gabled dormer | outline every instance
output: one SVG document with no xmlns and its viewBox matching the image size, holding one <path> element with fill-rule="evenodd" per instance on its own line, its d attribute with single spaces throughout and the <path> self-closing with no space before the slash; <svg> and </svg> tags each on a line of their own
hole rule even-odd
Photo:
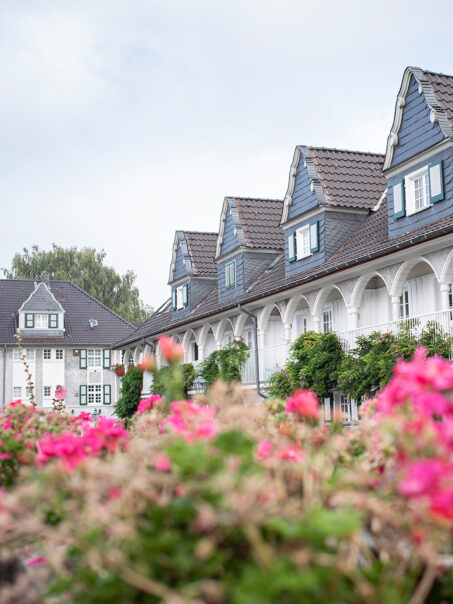
<svg viewBox="0 0 453 604">
<path fill-rule="evenodd" d="M 383 159 L 383 155 L 371 153 L 303 146 L 296 146 L 290 171 L 288 186 L 284 201 L 281 224 L 285 234 L 285 271 L 287 276 L 295 275 L 320 265 L 333 255 L 349 236 L 354 232 L 369 213 L 378 203 L 385 189 L 386 184 L 381 172 Z"/>
<path fill-rule="evenodd" d="M 217 233 L 209 233 L 186 231 L 176 231 L 173 245 L 171 266 L 170 267 L 169 283 L 171 287 L 171 296 L 173 313 L 174 317 L 183 316 L 190 313 L 217 285 L 217 267 L 214 260 L 217 238 Z"/>
<path fill-rule="evenodd" d="M 48 281 L 46 277 L 47 282 L 43 281 L 39 283 L 18 310 L 18 327 L 21 332 L 28 335 L 53 336 L 63 336 L 65 331 L 64 324 L 64 316 L 65 312 L 62 306 L 57 300 L 51 291 Z"/>
<path fill-rule="evenodd" d="M 282 208 L 282 200 L 251 198 L 226 197 L 223 204 L 216 250 L 216 254 L 218 285 L 218 297 L 219 301 L 231 299 L 243 293 L 273 261 L 282 250 L 284 245 L 283 233 L 279 225 Z"/>
<path fill-rule="evenodd" d="M 453 77 L 421 70 L 415 67 L 408 67 L 405 71 L 397 98 L 393 123 L 387 142 L 384 171 L 388 184 L 388 229 L 390 238 L 414 230 L 451 214 L 453 193 L 452 183 L 453 175 Z"/>
</svg>

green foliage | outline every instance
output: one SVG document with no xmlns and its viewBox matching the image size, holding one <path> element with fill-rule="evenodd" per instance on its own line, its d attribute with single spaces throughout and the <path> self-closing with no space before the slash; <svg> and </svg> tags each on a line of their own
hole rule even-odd
<svg viewBox="0 0 453 604">
<path fill-rule="evenodd" d="M 220 379 L 226 382 L 241 381 L 241 375 L 243 366 L 249 355 L 249 347 L 241 340 L 235 340 L 222 349 L 212 353 L 201 363 L 200 367 L 203 377 L 210 386 L 216 379 Z"/>
<path fill-rule="evenodd" d="M 118 274 L 113 268 L 105 265 L 104 260 L 107 253 L 103 250 L 98 252 L 93 248 L 83 248 L 79 250 L 76 246 L 65 248 L 58 246 L 54 243 L 49 251 L 41 250 L 38 245 L 33 245 L 31 249 L 23 248 L 23 253 L 16 253 L 12 260 L 10 269 L 3 269 L 4 276 L 9 279 L 24 279 L 41 280 L 43 272 L 47 271 L 53 280 L 69 280 L 94 297 L 124 318 L 130 321 L 144 321 L 151 313 L 151 308 L 143 304 L 139 297 L 139 290 L 134 285 L 136 277 L 133 271 L 128 271 L 122 275 Z"/>
<path fill-rule="evenodd" d="M 440 325 L 435 322 L 429 322 L 421 332 L 419 336 L 413 334 L 413 330 L 418 327 L 419 322 L 415 320 L 409 320 L 402 324 L 398 334 L 373 332 L 371 335 L 358 337 L 356 348 L 347 353 L 341 365 L 338 378 L 338 385 L 347 395 L 357 400 L 372 397 L 389 382 L 395 364 L 399 358 L 407 361 L 411 359 L 418 345 L 424 345 L 428 351 L 428 356 L 439 355 L 448 358 L 452 343 L 451 338 L 444 333 Z"/>
<path fill-rule="evenodd" d="M 172 400 L 176 400 L 181 397 L 186 398 L 188 397 L 188 392 L 191 388 L 193 383 L 197 376 L 197 372 L 192 363 L 186 363 L 176 366 L 178 367 L 168 366 L 162 366 L 154 375 L 152 387 L 152 393 L 167 397 Z M 169 386 L 173 387 L 170 389 L 173 390 L 175 386 L 182 391 L 179 397 L 168 392 Z M 175 380 L 179 382 L 177 385 L 174 384 Z M 174 375 L 176 371 L 178 375 Z"/>
<path fill-rule="evenodd" d="M 140 399 L 143 381 L 143 374 L 138 368 L 133 365 L 131 365 L 121 381 L 120 398 L 116 405 L 115 414 L 122 419 L 130 418 L 136 412 Z"/>
<path fill-rule="evenodd" d="M 290 357 L 283 370 L 271 376 L 269 393 L 271 397 L 282 398 L 289 396 L 298 388 L 308 388 L 314 391 L 319 397 L 326 396 L 331 390 L 337 386 L 338 371 L 344 355 L 337 335 L 331 332 L 323 333 L 316 333 L 311 331 L 303 334 L 295 340 L 290 349 Z"/>
</svg>

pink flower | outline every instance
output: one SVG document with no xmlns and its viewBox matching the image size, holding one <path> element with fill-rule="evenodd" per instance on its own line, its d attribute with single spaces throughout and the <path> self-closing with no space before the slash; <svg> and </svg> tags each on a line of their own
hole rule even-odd
<svg viewBox="0 0 453 604">
<path fill-rule="evenodd" d="M 164 472 L 170 470 L 171 464 L 170 460 L 166 455 L 162 454 L 158 454 L 156 457 L 155 464 L 155 470 Z"/>
<path fill-rule="evenodd" d="M 160 395 L 152 395 L 149 397 L 141 400 L 138 406 L 137 414 L 142 414 L 156 406 L 158 406 L 162 403 L 163 399 Z"/>
<path fill-rule="evenodd" d="M 262 440 L 259 444 L 257 452 L 257 457 L 260 459 L 264 459 L 268 457 L 271 453 L 273 448 L 273 446 L 271 442 L 266 440 Z"/>
<path fill-rule="evenodd" d="M 280 458 L 289 460 L 295 462 L 300 462 L 303 458 L 303 451 L 299 446 L 295 445 L 291 445 L 284 449 L 280 453 Z"/>
<path fill-rule="evenodd" d="M 158 343 L 164 358 L 168 363 L 173 364 L 177 363 L 183 360 L 185 351 L 183 344 L 178 343 L 172 338 L 168 336 L 163 336 L 159 339 Z"/>
<path fill-rule="evenodd" d="M 148 354 L 143 356 L 142 360 L 137 364 L 137 368 L 142 372 L 151 372 L 153 373 L 157 371 L 157 362 L 155 356 L 152 354 Z"/>
<path fill-rule="evenodd" d="M 439 487 L 440 480 L 447 474 L 452 472 L 452 467 L 448 468 L 441 460 L 435 459 L 426 459 L 413 462 L 407 468 L 404 479 L 399 483 L 398 488 L 399 492 L 407 497 L 414 497 L 434 493 Z"/>
<path fill-rule="evenodd" d="M 42 556 L 38 556 L 38 557 L 31 559 L 26 562 L 26 566 L 28 567 L 32 567 L 42 565 L 47 563 L 47 559 Z"/>
<path fill-rule="evenodd" d="M 293 393 L 292 397 L 288 398 L 286 404 L 286 411 L 289 413 L 294 413 L 298 418 L 317 419 L 319 418 L 319 403 L 315 394 L 309 390 L 305 389 L 298 390 Z"/>
<path fill-rule="evenodd" d="M 55 391 L 54 396 L 56 400 L 65 400 L 67 396 L 67 389 L 62 386 L 58 386 Z"/>
</svg>

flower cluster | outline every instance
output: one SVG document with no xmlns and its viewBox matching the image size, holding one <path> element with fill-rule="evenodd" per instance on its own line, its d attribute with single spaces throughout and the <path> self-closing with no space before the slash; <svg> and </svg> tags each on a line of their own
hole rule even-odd
<svg viewBox="0 0 453 604">
<path fill-rule="evenodd" d="M 198 440 L 213 438 L 217 433 L 219 428 L 218 423 L 214 418 L 216 411 L 215 407 L 201 405 L 191 401 L 183 400 L 185 401 L 175 401 L 170 404 L 170 413 L 166 419 L 165 424 L 169 426 L 172 431 L 182 435 L 187 442 L 192 442 Z"/>
<path fill-rule="evenodd" d="M 141 400 L 138 406 L 137 410 L 137 414 L 140 415 L 162 404 L 163 398 L 159 395 L 153 395 Z"/>
<path fill-rule="evenodd" d="M 100 417 L 94 427 L 82 421 L 82 434 L 67 432 L 63 434 L 45 434 L 43 439 L 37 443 L 38 453 L 36 460 L 39 466 L 47 463 L 50 459 L 57 458 L 65 469 L 71 471 L 89 456 L 98 455 L 101 451 L 113 452 L 126 440 L 128 433 L 120 423 L 111 418 Z"/>
<path fill-rule="evenodd" d="M 298 419 L 304 419 L 319 420 L 319 403 L 315 394 L 312 391 L 305 389 L 295 391 L 291 397 L 287 399 L 286 406 L 286 411 L 289 413 L 293 413 Z"/>
</svg>

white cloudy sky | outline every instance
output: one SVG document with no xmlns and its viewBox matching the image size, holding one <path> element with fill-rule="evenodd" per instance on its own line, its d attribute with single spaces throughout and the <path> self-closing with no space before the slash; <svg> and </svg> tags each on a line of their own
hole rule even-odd
<svg viewBox="0 0 453 604">
<path fill-rule="evenodd" d="M 217 231 L 222 200 L 225 195 L 283 197 L 295 144 L 310 144 L 383 152 L 403 69 L 409 64 L 453 74 L 453 40 L 447 26 L 453 16 L 453 2 L 439 0 L 429 8 L 427 1 L 281 0 L 0 0 L 0 181 L 1 187 L 0 266 L 8 266 L 14 253 L 35 243 L 46 249 L 53 242 L 65 246 L 90 246 L 107 251 L 107 262 L 121 272 L 133 269 L 144 301 L 157 307 L 168 294 L 167 282 L 173 236 L 176 229 Z"/>
</svg>

